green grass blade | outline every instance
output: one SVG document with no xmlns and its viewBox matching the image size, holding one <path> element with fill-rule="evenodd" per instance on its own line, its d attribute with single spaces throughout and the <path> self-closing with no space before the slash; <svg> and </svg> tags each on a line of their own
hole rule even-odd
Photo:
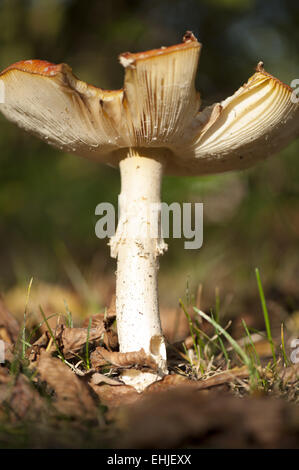
<svg viewBox="0 0 299 470">
<path fill-rule="evenodd" d="M 69 308 L 66 300 L 64 298 L 64 303 L 67 315 L 66 316 L 67 325 L 69 328 L 73 328 L 73 319 L 72 314 Z"/>
<path fill-rule="evenodd" d="M 217 330 L 219 344 L 225 358 L 228 368 L 229 368 L 229 365 L 230 361 L 228 355 L 228 354 L 225 347 L 223 342 L 218 333 L 218 332 Z"/>
<path fill-rule="evenodd" d="M 248 368 L 251 368 L 252 364 L 250 359 L 245 352 L 240 346 L 230 335 L 227 331 L 218 324 L 217 324 L 215 320 L 210 317 L 200 310 L 195 307 L 194 306 L 194 311 L 203 318 L 207 321 L 214 326 L 214 328 L 219 330 L 223 336 L 224 336 L 234 349 L 238 355 L 242 360 L 244 364 L 248 366 Z"/>
<path fill-rule="evenodd" d="M 189 326 L 190 334 L 192 338 L 193 344 L 197 359 L 198 362 L 200 367 L 201 373 L 204 374 L 204 370 L 203 366 L 201 362 L 201 357 L 203 357 L 204 353 L 203 354 L 204 345 L 202 340 L 200 336 L 196 332 L 194 333 L 195 328 L 194 327 L 191 317 L 189 313 L 185 307 L 181 299 L 179 299 L 179 303 L 187 319 Z"/>
<path fill-rule="evenodd" d="M 220 346 L 220 348 L 224 356 L 228 367 L 229 367 L 229 359 L 228 354 L 225 347 L 223 342 L 220 336 L 219 329 L 219 328 L 215 326 L 215 332 L 217 336 L 217 340 Z M 216 316 L 215 314 L 215 319 L 211 308 L 211 317 L 215 322 L 215 324 L 219 325 L 219 306 L 217 309 L 217 300 L 216 302 L 216 311 L 218 312 Z"/>
<path fill-rule="evenodd" d="M 24 312 L 23 322 L 22 335 L 21 342 L 22 340 L 22 359 L 25 359 L 26 349 L 26 328 L 27 312 L 30 295 L 32 285 L 33 281 L 33 278 L 31 278 L 28 286 L 27 293 L 26 302 Z"/>
<path fill-rule="evenodd" d="M 185 307 L 181 299 L 179 299 L 179 303 L 187 319 L 189 325 L 190 335 L 191 335 L 194 347 L 198 360 L 199 360 L 198 354 L 198 350 L 197 346 L 196 337 L 194 334 L 193 324 L 192 321 L 191 317 L 189 313 Z"/>
<path fill-rule="evenodd" d="M 272 337 L 269 316 L 265 298 L 263 289 L 260 276 L 259 270 L 257 267 L 255 270 L 258 287 L 261 302 L 264 318 L 267 335 L 267 337 L 271 347 L 272 355 L 275 367 L 277 362 L 276 358 L 275 349 Z"/>
<path fill-rule="evenodd" d="M 283 322 L 281 325 L 281 345 L 283 357 L 284 358 L 284 362 L 286 367 L 290 365 L 290 361 L 288 360 L 285 347 L 284 335 Z"/>
<path fill-rule="evenodd" d="M 87 332 L 86 347 L 86 366 L 88 371 L 90 369 L 90 365 L 89 348 L 89 341 L 91 325 L 92 321 L 92 317 L 90 317 L 89 320 Z"/>
<path fill-rule="evenodd" d="M 257 360 L 258 365 L 262 365 L 261 364 L 260 358 L 257 352 L 254 344 L 250 333 L 246 323 L 244 319 L 242 317 L 242 323 L 245 330 L 247 336 L 249 340 L 249 342 L 253 350 L 255 356 L 256 362 Z"/>
<path fill-rule="evenodd" d="M 261 363 L 260 358 L 257 352 L 250 333 L 245 321 L 242 318 L 242 323 L 246 333 L 249 339 L 249 342 L 252 348 L 253 354 L 252 353 L 253 358 L 252 359 L 252 374 L 256 379 L 257 383 L 261 383 L 265 388 L 266 385 L 265 381 L 261 378 L 260 374 L 256 366 L 255 365 L 255 361 L 261 368 Z"/>
<path fill-rule="evenodd" d="M 39 306 L 41 314 L 43 318 L 44 322 L 45 322 L 51 337 L 58 353 L 60 359 L 64 362 L 65 362 L 65 360 L 59 348 L 54 334 L 49 324 L 45 314 L 41 306 Z"/>
<path fill-rule="evenodd" d="M 219 323 L 220 315 L 220 298 L 219 289 L 220 288 L 216 287 L 215 292 L 215 319 L 217 323 Z"/>
</svg>

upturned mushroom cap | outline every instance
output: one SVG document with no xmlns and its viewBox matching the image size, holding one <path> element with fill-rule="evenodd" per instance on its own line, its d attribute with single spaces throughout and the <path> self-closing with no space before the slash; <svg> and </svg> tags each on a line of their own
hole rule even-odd
<svg viewBox="0 0 299 470">
<path fill-rule="evenodd" d="M 0 73 L 0 110 L 8 119 L 60 149 L 116 166 L 124 156 L 123 148 L 142 148 L 146 155 L 164 160 L 166 173 L 194 175 L 219 172 L 250 167 L 259 160 L 277 152 L 299 135 L 299 106 L 292 98 L 292 89 L 265 71 L 262 62 L 258 64 L 256 72 L 235 94 L 221 102 L 200 110 L 200 98 L 194 84 L 201 45 L 192 33 L 187 32 L 181 44 L 135 54 L 125 53 L 120 56 L 120 61 L 126 70 L 123 90 L 106 91 L 81 81 L 74 76 L 70 67 L 65 64 L 56 65 L 45 61 L 29 60 L 15 63 Z"/>
</svg>

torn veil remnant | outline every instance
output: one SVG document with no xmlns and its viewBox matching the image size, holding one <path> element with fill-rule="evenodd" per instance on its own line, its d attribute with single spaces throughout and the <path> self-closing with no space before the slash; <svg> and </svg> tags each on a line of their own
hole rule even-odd
<svg viewBox="0 0 299 470">
<path fill-rule="evenodd" d="M 60 149 L 118 167 L 121 171 L 120 220 L 116 234 L 110 241 L 112 256 L 117 259 L 116 307 L 120 352 L 129 352 L 143 350 L 155 360 L 158 370 L 146 370 L 129 369 L 123 372 L 122 379 L 140 391 L 167 373 L 165 344 L 160 325 L 157 282 L 158 257 L 167 249 L 158 231 L 160 220 L 159 207 L 162 174 L 199 175 L 247 168 L 262 159 L 277 152 L 299 135 L 299 107 L 291 98 L 293 90 L 265 71 L 262 62 L 258 64 L 256 72 L 235 94 L 221 102 L 200 110 L 200 97 L 194 85 L 201 45 L 191 32 L 187 32 L 181 44 L 135 54 L 127 53 L 120 55 L 120 61 L 125 69 L 124 87 L 120 90 L 106 91 L 78 80 L 66 64 L 55 65 L 48 62 L 35 60 L 18 62 L 5 69 L 0 75 L 1 104 L 0 109 L 8 119 Z M 149 209 L 154 206 L 159 208 L 153 215 Z"/>
</svg>

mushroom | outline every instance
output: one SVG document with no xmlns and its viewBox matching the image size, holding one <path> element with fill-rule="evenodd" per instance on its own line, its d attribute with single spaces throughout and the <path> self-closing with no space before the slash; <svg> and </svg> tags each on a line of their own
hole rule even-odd
<svg viewBox="0 0 299 470">
<path fill-rule="evenodd" d="M 116 301 L 117 325 L 121 353 L 142 350 L 154 359 L 157 371 L 129 369 L 122 372 L 123 381 L 141 391 L 147 386 L 167 374 L 166 349 L 160 323 L 157 285 L 158 257 L 167 249 L 160 232 L 160 190 L 163 173 L 182 175 L 200 175 L 247 168 L 264 158 L 277 152 L 299 134 L 299 105 L 292 98 L 292 89 L 265 71 L 262 62 L 258 64 L 256 72 L 229 98 L 200 110 L 200 96 L 194 85 L 201 45 L 191 32 L 187 32 L 181 44 L 140 53 L 125 53 L 120 55 L 120 63 L 125 69 L 124 88 L 116 91 L 106 91 L 87 84 L 74 76 L 70 67 L 65 64 L 56 65 L 45 61 L 31 60 L 18 62 L 5 69 L 0 75 L 0 110 L 11 121 L 60 149 L 121 168 L 120 217 L 116 233 L 110 240 L 111 256 L 117 258 Z"/>
</svg>

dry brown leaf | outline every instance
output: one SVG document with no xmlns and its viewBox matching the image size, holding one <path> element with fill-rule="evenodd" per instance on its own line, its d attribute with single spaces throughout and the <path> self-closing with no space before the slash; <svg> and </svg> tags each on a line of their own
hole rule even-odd
<svg viewBox="0 0 299 470">
<path fill-rule="evenodd" d="M 244 367 L 237 367 L 233 369 L 214 374 L 214 375 L 206 379 L 194 380 L 189 379 L 186 377 L 179 374 L 171 374 L 164 377 L 160 380 L 152 384 L 146 389 L 145 393 L 158 392 L 165 390 L 168 390 L 176 388 L 179 386 L 187 386 L 192 387 L 196 390 L 202 390 L 226 384 L 233 382 L 236 378 L 243 379 L 248 377 L 249 373 L 247 367 L 243 366 Z"/>
<path fill-rule="evenodd" d="M 100 314 L 96 314 L 89 317 L 86 317 L 82 324 L 83 329 L 84 328 L 88 328 L 90 320 L 91 318 L 91 325 L 90 323 L 91 328 L 95 328 L 100 327 L 103 325 L 105 317 L 105 314 L 103 313 L 98 313 Z"/>
<path fill-rule="evenodd" d="M 133 403 L 141 397 L 141 396 L 133 387 L 125 385 L 116 386 L 107 384 L 101 385 L 96 385 L 90 382 L 90 386 L 99 398 L 102 404 L 110 408 L 116 408 L 122 405 L 125 405 Z"/>
<path fill-rule="evenodd" d="M 297 407 L 282 400 L 273 399 L 269 397 L 244 397 L 240 399 L 227 394 L 211 392 L 205 393 L 184 387 L 156 394 L 145 394 L 135 403 L 114 412 L 114 418 L 119 412 L 119 425 L 121 432 L 118 443 L 119 448 L 160 449 L 187 448 L 190 443 L 192 447 L 227 448 L 276 448 L 297 446 L 299 435 L 299 418 L 290 430 L 288 414 L 299 414 Z"/>
<path fill-rule="evenodd" d="M 64 415 L 80 418 L 86 420 L 91 420 L 96 418 L 97 414 L 97 407 L 91 396 L 85 383 L 81 380 L 59 359 L 51 357 L 47 352 L 42 351 L 37 366 L 37 371 L 39 372 L 41 379 L 47 383 L 55 392 L 55 396 L 54 405 L 57 410 Z"/>
<path fill-rule="evenodd" d="M 16 377 L 10 375 L 8 369 L 0 368 L 0 410 L 7 410 L 12 421 L 25 418 L 35 419 L 39 417 L 40 419 L 40 413 L 46 409 L 46 404 L 38 392 L 28 378 L 24 375 L 20 374 Z"/>
<path fill-rule="evenodd" d="M 96 314 L 86 318 L 85 319 L 82 325 L 84 327 L 88 327 L 90 319 L 91 319 L 91 327 L 96 327 L 100 325 L 101 323 L 106 322 L 106 328 L 109 328 L 114 322 L 116 318 L 116 298 L 115 294 L 113 294 L 108 308 L 104 312 Z"/>
<path fill-rule="evenodd" d="M 146 354 L 143 348 L 138 351 L 128 352 L 129 353 L 111 352 L 102 347 L 97 347 L 95 351 L 91 355 L 91 362 L 93 367 L 97 367 L 102 366 L 108 363 L 114 366 L 122 368 L 127 367 L 148 367 L 154 370 L 157 370 L 157 364 L 154 359 L 150 356 Z"/>
<path fill-rule="evenodd" d="M 12 392 L 9 405 L 12 413 L 16 419 L 29 418 L 40 418 L 40 413 L 45 410 L 46 404 L 38 392 L 34 387 L 27 377 L 22 374 L 19 374 L 12 390 Z"/>
<path fill-rule="evenodd" d="M 160 380 L 156 382 L 155 382 L 148 387 L 146 389 L 144 393 L 160 392 L 166 390 L 170 390 L 178 387 L 179 386 L 192 386 L 194 387 L 196 383 L 195 381 L 183 376 L 179 374 L 170 374 L 165 376 Z"/>
<path fill-rule="evenodd" d="M 109 328 L 114 322 L 116 318 L 115 297 L 115 295 L 114 295 L 107 310 L 105 312 L 96 314 L 86 318 L 83 322 L 82 326 L 87 328 L 91 318 L 91 328 L 95 328 L 99 326 L 103 323 L 106 323 L 106 328 Z"/>
<path fill-rule="evenodd" d="M 17 341 L 18 336 L 19 332 L 19 325 L 17 321 L 13 316 L 7 309 L 1 296 L 0 297 L 0 339 L 2 339 L 8 343 L 13 344 Z"/>
<path fill-rule="evenodd" d="M 116 332 L 111 328 L 109 328 L 104 332 L 103 339 L 103 343 L 107 348 L 110 351 L 115 351 L 119 349 L 118 336 Z"/>
<path fill-rule="evenodd" d="M 39 339 L 34 342 L 29 351 L 29 360 L 32 362 L 36 361 L 39 358 L 41 351 L 46 349 L 47 347 L 47 351 L 51 353 L 55 351 L 56 350 L 56 346 L 54 342 L 52 340 L 50 332 L 48 330 L 43 333 Z M 56 339 L 58 339 L 61 334 L 64 327 L 65 326 L 61 324 L 56 327 L 56 329 L 52 331 Z"/>
<path fill-rule="evenodd" d="M 243 367 L 238 367 L 228 370 L 217 373 L 210 377 L 206 379 L 201 380 L 197 382 L 195 382 L 197 390 L 201 390 L 225 384 L 228 384 L 235 381 L 235 379 L 243 379 L 248 378 L 249 372 L 247 366 L 241 366 Z"/>
<path fill-rule="evenodd" d="M 109 385 L 118 386 L 122 386 L 123 384 L 123 383 L 117 380 L 102 374 L 96 372 L 92 375 L 91 380 L 92 384 L 97 385 L 102 384 L 100 383 L 105 383 Z"/>
<path fill-rule="evenodd" d="M 115 310 L 109 312 L 108 308 L 107 312 L 98 314 L 85 319 L 82 326 L 87 328 L 91 318 L 91 328 L 96 328 L 105 326 L 104 327 L 103 339 L 103 343 L 107 348 L 109 350 L 118 350 L 118 337 L 116 331 L 114 331 L 113 326 L 116 318 L 115 314 Z"/>
<path fill-rule="evenodd" d="M 102 339 L 105 333 L 105 327 L 103 321 L 102 324 L 95 328 L 90 328 L 88 334 L 88 328 L 69 328 L 59 324 L 56 329 L 52 331 L 54 335 L 58 347 L 60 351 L 67 360 L 72 357 L 87 343 L 87 338 L 90 345 Z M 53 352 L 57 349 L 53 340 L 49 348 L 49 343 L 52 339 L 50 332 L 46 330 L 42 335 L 33 345 L 30 354 L 30 360 L 35 361 L 39 356 L 41 349 L 48 348 L 49 352 Z"/>
<path fill-rule="evenodd" d="M 101 339 L 105 331 L 104 323 L 96 328 L 90 328 L 88 333 L 88 328 L 68 328 L 64 327 L 61 334 L 58 336 L 59 346 L 65 358 L 72 357 L 74 352 L 78 352 L 86 343 L 88 338 L 89 345 L 90 344 Z"/>
</svg>

